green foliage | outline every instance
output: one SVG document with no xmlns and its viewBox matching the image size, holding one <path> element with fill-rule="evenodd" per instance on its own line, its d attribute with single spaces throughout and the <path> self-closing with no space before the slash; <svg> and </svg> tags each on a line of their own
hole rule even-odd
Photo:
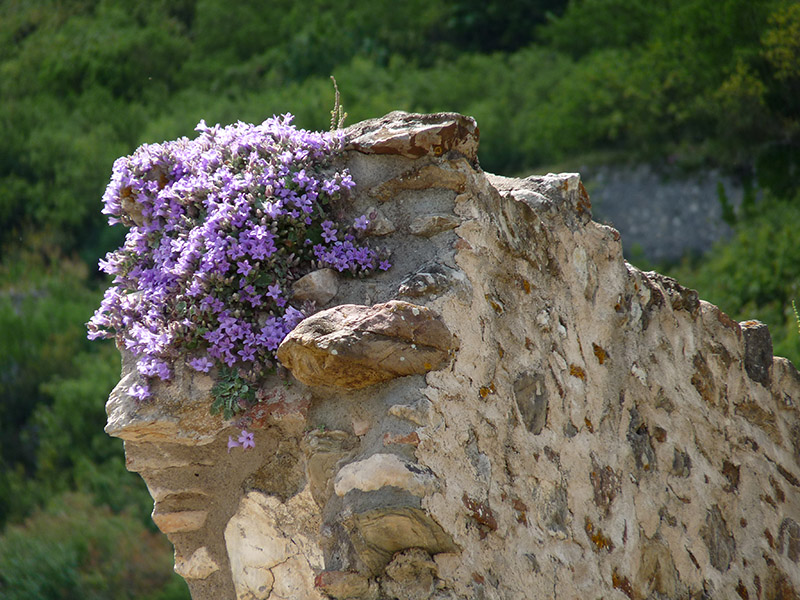
<svg viewBox="0 0 800 600">
<path fill-rule="evenodd" d="M 66 494 L 51 498 L 46 509 L 38 511 L 22 524 L 8 527 L 0 538 L 0 595 L 6 600 L 28 600 L 34 598 L 54 600 L 176 600 L 189 598 L 188 589 L 178 576 L 170 573 L 172 558 L 170 545 L 161 535 L 146 531 L 139 521 L 125 514 L 113 514 L 109 509 L 93 505 L 89 496 L 78 494 Z"/>
<path fill-rule="evenodd" d="M 800 246 L 797 242 L 797 233 L 800 229 L 800 193 L 790 202 L 770 198 L 758 203 L 758 216 L 738 221 L 734 238 L 720 244 L 703 260 L 696 265 L 687 260 L 670 274 L 683 284 L 698 290 L 703 298 L 718 306 L 737 320 L 758 319 L 768 324 L 772 335 L 775 354 L 788 357 L 796 364 L 800 364 L 800 338 L 796 334 L 791 302 L 800 292 Z"/>
<path fill-rule="evenodd" d="M 229 420 L 237 413 L 242 411 L 248 405 L 253 403 L 255 399 L 255 388 L 247 383 L 240 375 L 238 369 L 224 366 L 219 368 L 219 374 L 211 392 L 214 398 L 211 410 L 212 415 L 222 413 L 224 418 Z"/>
</svg>

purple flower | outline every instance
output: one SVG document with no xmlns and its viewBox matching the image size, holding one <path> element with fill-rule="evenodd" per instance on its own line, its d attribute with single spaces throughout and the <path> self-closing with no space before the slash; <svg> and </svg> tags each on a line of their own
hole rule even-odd
<svg viewBox="0 0 800 600">
<path fill-rule="evenodd" d="M 213 365 L 213 362 L 207 357 L 201 357 L 189 360 L 189 365 L 195 370 L 199 372 L 203 372 L 207 373 Z"/>
<path fill-rule="evenodd" d="M 239 438 L 238 437 L 238 441 L 242 446 L 244 450 L 255 447 L 254 438 L 254 434 L 247 431 L 243 429 Z"/>
<path fill-rule="evenodd" d="M 135 384 L 130 387 L 128 392 L 130 396 L 135 398 L 140 401 L 142 401 L 149 397 L 150 397 L 151 393 L 148 385 Z"/>
<path fill-rule="evenodd" d="M 284 289 L 315 260 L 343 272 L 369 272 L 379 260 L 375 251 L 359 243 L 346 224 L 327 218 L 331 200 L 355 185 L 348 171 L 329 171 L 330 155 L 342 149 L 342 136 L 298 130 L 289 114 L 253 125 L 240 122 L 226 127 L 199 122 L 196 138 L 144 145 L 114 163 L 111 179 L 103 197 L 103 212 L 111 222 L 131 227 L 123 246 L 102 259 L 99 267 L 113 277 L 113 283 L 87 326 L 89 338 L 117 337 L 117 343 L 136 354 L 138 373 L 148 378 L 170 379 L 172 362 L 178 356 L 189 354 L 191 368 L 206 373 L 219 361 L 231 367 L 242 361 L 267 361 L 290 330 L 304 317 L 284 296 Z M 147 385 L 135 384 L 129 394 L 142 400 L 151 394 Z M 364 214 L 353 221 L 353 229 L 363 231 L 370 225 Z M 309 262 L 288 264 L 284 249 Z M 273 314 L 265 317 L 263 309 L 268 304 Z M 247 449 L 254 443 L 251 437 L 245 439 Z M 324 243 L 313 245 L 319 233 Z"/>
<path fill-rule="evenodd" d="M 276 284 L 269 285 L 267 289 L 266 295 L 276 300 L 278 300 L 281 296 L 281 288 L 279 284 L 275 283 Z"/>
<path fill-rule="evenodd" d="M 322 224 L 323 231 L 322 236 L 325 242 L 329 243 L 337 240 L 337 230 L 334 226 L 334 223 L 330 221 L 324 221 Z"/>
<path fill-rule="evenodd" d="M 369 224 L 369 219 L 365 214 L 355 219 L 354 224 L 355 228 L 362 231 L 366 230 Z"/>
<path fill-rule="evenodd" d="M 233 440 L 231 436 L 229 436 L 227 445 L 228 453 L 230 453 L 230 450 L 235 447 L 240 447 L 240 443 L 236 441 Z"/>
<path fill-rule="evenodd" d="M 379 269 L 386 271 L 391 267 L 391 263 L 387 260 L 382 260 L 379 265 Z"/>
</svg>

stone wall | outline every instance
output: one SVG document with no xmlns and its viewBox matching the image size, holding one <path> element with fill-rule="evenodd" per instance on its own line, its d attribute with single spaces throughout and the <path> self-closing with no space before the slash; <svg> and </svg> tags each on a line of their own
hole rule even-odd
<svg viewBox="0 0 800 600">
<path fill-rule="evenodd" d="M 233 423 L 208 415 L 212 378 L 177 365 L 172 382 L 153 385 L 155 401 L 139 404 L 126 393 L 138 377 L 132 356 L 123 356 L 123 377 L 108 401 L 108 434 L 124 438 L 128 468 L 142 475 L 155 501 L 153 520 L 175 546 L 175 570 L 187 580 L 194 599 L 394 598 L 404 599 L 696 598 L 795 599 L 800 588 L 800 375 L 787 359 L 773 357 L 768 328 L 755 321 L 738 323 L 670 278 L 637 270 L 623 260 L 618 231 L 591 221 L 590 201 L 576 173 L 511 179 L 485 174 L 477 163 L 478 130 L 473 120 L 456 114 L 418 115 L 394 113 L 349 127 L 344 161 L 358 184 L 347 216 L 371 214 L 370 235 L 393 251 L 391 270 L 365 279 L 346 279 L 331 271 L 314 272 L 296 284 L 297 296 L 316 300 L 321 310 L 304 321 L 282 343 L 278 356 L 287 370 L 263 381 L 258 404 Z M 255 433 L 255 449 L 227 448 L 243 426 Z"/>
</svg>

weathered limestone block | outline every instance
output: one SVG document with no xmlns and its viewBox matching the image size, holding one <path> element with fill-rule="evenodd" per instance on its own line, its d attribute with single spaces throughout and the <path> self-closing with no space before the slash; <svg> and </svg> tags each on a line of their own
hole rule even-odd
<svg viewBox="0 0 800 600">
<path fill-rule="evenodd" d="M 340 304 L 306 318 L 284 341 L 277 356 L 294 377 L 266 376 L 256 396 L 261 401 L 231 423 L 208 415 L 212 379 L 176 364 L 172 381 L 152 385 L 154 400 L 142 403 L 128 397 L 130 386 L 139 381 L 131 355 L 124 355 L 122 379 L 109 398 L 107 432 L 125 440 L 127 468 L 142 475 L 155 501 L 153 517 L 175 546 L 176 571 L 186 578 L 194 600 L 229 598 L 491 599 L 548 600 L 555 598 L 686 599 L 797 599 L 800 592 L 800 374 L 788 360 L 773 356 L 768 329 L 757 321 L 739 323 L 671 278 L 637 269 L 624 261 L 618 231 L 591 221 L 591 202 L 577 174 L 551 174 L 515 179 L 486 174 L 476 165 L 478 129 L 468 116 L 394 113 L 346 129 L 344 163 L 357 183 L 343 217 L 369 216 L 367 231 L 392 253 L 393 268 L 363 279 L 339 277 L 335 296 L 305 298 Z M 243 427 L 254 433 L 255 449 L 227 448 Z"/>
<path fill-rule="evenodd" d="M 140 377 L 136 371 L 134 358 L 128 351 L 120 350 L 123 356 L 121 380 L 111 393 L 106 406 L 108 419 L 105 430 L 109 435 L 133 442 L 142 441 L 187 445 L 201 445 L 211 442 L 223 426 L 222 418 L 209 415 L 208 400 L 213 380 L 205 374 L 197 372 L 180 363 L 176 365 L 171 382 L 156 381 L 153 386 L 159 399 L 158 403 L 141 403 L 127 393 L 130 387 L 139 381 Z"/>
<path fill-rule="evenodd" d="M 386 486 L 390 486 L 404 490 L 416 496 L 424 496 L 438 491 L 439 487 L 436 477 L 429 471 L 414 464 L 404 460 L 393 454 L 380 454 L 375 454 L 364 460 L 350 463 L 339 471 L 334 482 L 334 491 L 339 496 L 344 496 L 355 489 L 363 492 L 376 491 Z"/>
<path fill-rule="evenodd" d="M 302 382 L 308 385 L 322 385 L 347 389 L 359 389 L 398 377 L 415 374 L 423 374 L 440 366 L 448 357 L 449 351 L 454 349 L 455 341 L 445 326 L 430 309 L 400 301 L 371 306 L 342 305 L 316 314 L 302 321 L 282 342 L 277 353 L 279 360 Z"/>
<path fill-rule="evenodd" d="M 410 114 L 397 111 L 380 118 L 368 120 L 349 127 L 346 131 L 347 142 L 346 148 L 369 154 L 381 154 L 398 155 L 414 159 L 426 156 L 438 157 L 455 150 L 472 162 L 477 156 L 479 132 L 474 119 L 455 113 L 441 113 L 426 115 Z"/>
</svg>

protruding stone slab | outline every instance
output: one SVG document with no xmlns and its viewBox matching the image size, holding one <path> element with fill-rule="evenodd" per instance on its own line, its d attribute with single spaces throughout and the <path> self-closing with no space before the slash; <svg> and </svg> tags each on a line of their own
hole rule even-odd
<svg viewBox="0 0 800 600">
<path fill-rule="evenodd" d="M 376 491 L 384 487 L 390 486 L 407 491 L 416 496 L 423 496 L 433 493 L 439 489 L 438 481 L 433 473 L 428 469 L 404 460 L 393 454 L 387 454 L 377 453 L 367 459 L 345 465 L 337 474 L 334 484 L 334 489 L 337 495 L 341 497 L 354 490 L 365 492 Z"/>
<path fill-rule="evenodd" d="M 346 142 L 345 149 L 358 151 L 367 154 L 383 154 L 398 155 L 414 159 L 426 156 L 440 156 L 454 150 L 466 157 L 469 161 L 476 160 L 479 136 L 478 126 L 473 118 L 454 113 L 419 114 L 396 111 L 379 118 L 367 120 L 347 128 L 345 135 Z"/>
<path fill-rule="evenodd" d="M 207 511 L 201 510 L 187 510 L 189 511 L 168 512 L 164 513 L 154 512 L 152 518 L 159 529 L 164 533 L 181 533 L 199 530 L 204 524 L 208 515 Z"/>
<path fill-rule="evenodd" d="M 175 361 L 172 378 L 167 383 L 154 378 L 150 383 L 151 390 L 158 401 L 142 402 L 130 395 L 129 391 L 133 385 L 143 381 L 136 369 L 136 358 L 129 352 L 122 350 L 122 379 L 112 391 L 106 404 L 107 421 L 105 432 L 111 436 L 134 442 L 149 442 L 196 446 L 210 443 L 225 426 L 221 415 L 210 415 L 209 410 L 213 380 L 208 375 L 196 372 L 181 361 Z"/>
<path fill-rule="evenodd" d="M 428 308 L 396 300 L 372 306 L 354 305 L 341 305 L 316 314 L 302 321 L 282 342 L 277 353 L 278 359 L 302 382 L 308 385 L 320 385 L 348 389 L 358 389 L 406 375 L 423 374 L 439 367 L 448 357 L 449 351 L 455 348 L 456 342 L 442 321 Z"/>
</svg>

